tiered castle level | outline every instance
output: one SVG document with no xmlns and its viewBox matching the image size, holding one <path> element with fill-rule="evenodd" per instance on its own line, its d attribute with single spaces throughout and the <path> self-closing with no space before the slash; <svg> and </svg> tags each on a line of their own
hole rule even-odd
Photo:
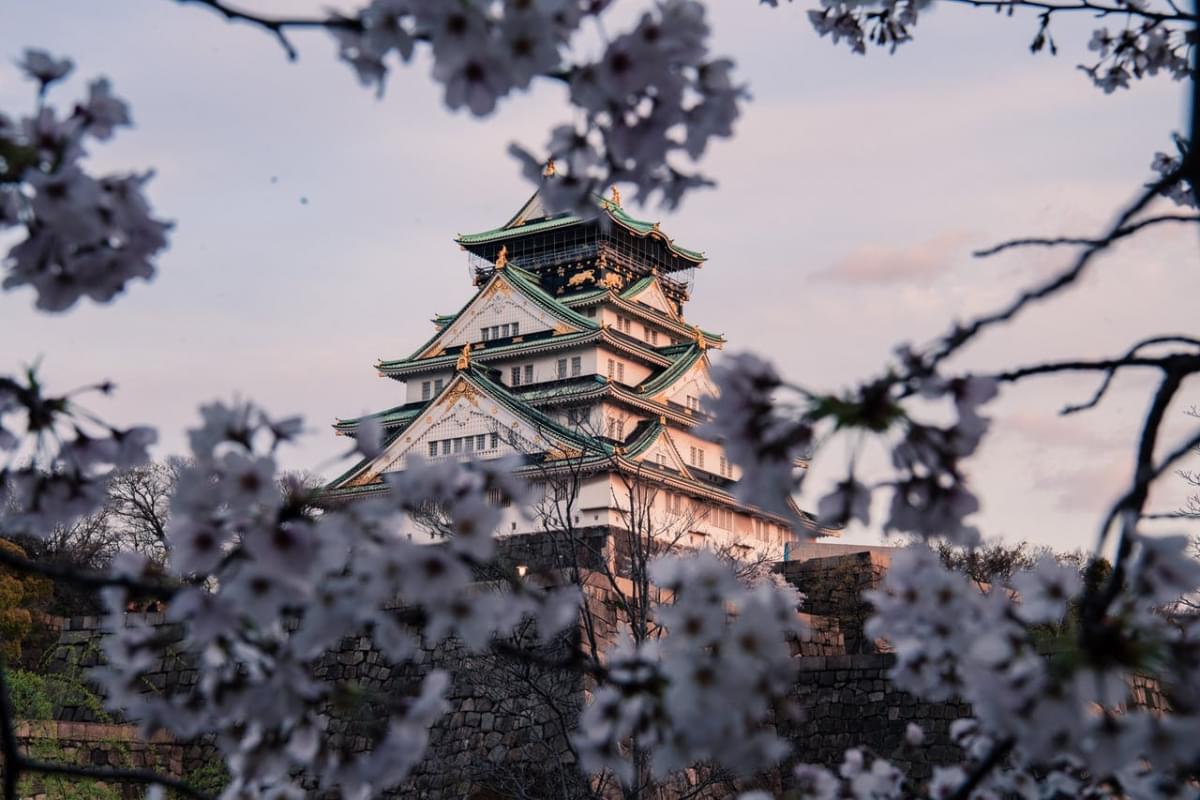
<svg viewBox="0 0 1200 800">
<path fill-rule="evenodd" d="M 406 383 L 405 403 L 373 415 L 386 432 L 382 453 L 357 464 L 329 484 L 328 499 L 350 499 L 387 491 L 382 474 L 406 469 L 409 459 L 489 459 L 518 454 L 522 473 L 558 512 L 525 518 L 514 509 L 506 513 L 501 534 L 540 532 L 560 513 L 569 514 L 578 529 L 619 530 L 631 527 L 691 547 L 713 547 L 779 555 L 793 536 L 787 519 L 739 503 L 732 492 L 740 471 L 726 459 L 721 445 L 697 432 L 706 418 L 700 399 L 714 392 L 707 351 L 724 346 L 724 337 L 689 323 L 684 316 L 692 272 L 705 261 L 702 253 L 679 247 L 654 224 L 629 217 L 615 188 L 611 199 L 596 198 L 596 215 L 547 214 L 538 191 L 503 227 L 456 239 L 468 253 L 476 294 L 455 314 L 434 317 L 436 333 L 406 358 L 378 362 L 378 374 Z M 355 435 L 362 418 L 337 421 L 338 434 Z M 419 520 L 409 520 L 414 535 L 421 533 Z"/>
</svg>

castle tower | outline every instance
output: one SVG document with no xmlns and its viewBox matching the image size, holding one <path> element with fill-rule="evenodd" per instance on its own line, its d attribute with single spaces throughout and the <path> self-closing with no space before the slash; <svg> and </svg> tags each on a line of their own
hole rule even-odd
<svg viewBox="0 0 1200 800">
<path fill-rule="evenodd" d="M 709 372 L 709 351 L 724 347 L 725 338 L 686 320 L 693 273 L 705 262 L 702 253 L 679 246 L 654 224 L 627 215 L 615 187 L 611 198 L 596 198 L 594 215 L 548 214 L 537 191 L 504 226 L 455 239 L 467 253 L 474 294 L 456 314 L 434 316 L 435 334 L 405 358 L 377 362 L 379 375 L 405 383 L 403 403 L 374 415 L 386 433 L 381 454 L 355 465 L 328 485 L 329 500 L 349 500 L 388 491 L 382 475 L 405 469 L 409 459 L 490 459 L 517 454 L 541 507 L 554 502 L 572 525 L 600 531 L 627 528 L 635 517 L 662 537 L 684 546 L 722 548 L 737 554 L 780 556 L 796 535 L 785 518 L 739 503 L 732 492 L 740 474 L 718 443 L 698 432 L 707 418 L 700 400 L 715 391 Z M 535 534 L 554 523 L 543 512 L 530 521 L 514 509 L 507 511 L 500 535 Z M 354 436 L 363 418 L 337 421 L 337 433 Z M 421 520 L 410 520 L 414 537 L 421 534 Z M 564 502 L 563 481 L 570 482 L 570 499 Z"/>
</svg>

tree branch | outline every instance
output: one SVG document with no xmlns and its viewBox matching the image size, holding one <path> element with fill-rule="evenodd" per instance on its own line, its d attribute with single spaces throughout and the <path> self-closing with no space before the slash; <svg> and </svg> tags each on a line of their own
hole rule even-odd
<svg viewBox="0 0 1200 800">
<path fill-rule="evenodd" d="M 1195 15 L 1175 10 L 1171 13 L 1158 12 L 1140 8 L 1132 5 L 1107 5 L 1084 0 L 1068 3 L 1055 3 L 1038 0 L 951 0 L 955 3 L 980 8 L 987 8 L 999 10 L 1007 10 L 1013 8 L 1026 8 L 1051 13 L 1084 11 L 1093 13 L 1098 16 L 1121 14 L 1154 21 L 1193 21 L 1197 19 Z"/>
<path fill-rule="evenodd" d="M 1106 240 L 1074 237 L 1036 238 L 1035 237 L 1010 240 L 985 249 L 974 251 L 972 255 L 978 258 L 986 258 L 1015 248 L 1034 246 L 1054 247 L 1059 246 L 1094 246 L 1111 243 L 1131 235 L 1145 228 L 1168 222 L 1200 222 L 1200 215 L 1170 214 L 1149 217 L 1121 228 L 1111 233 Z"/>
<path fill-rule="evenodd" d="M 1161 192 L 1178 183 L 1181 178 L 1181 171 L 1177 170 L 1168 174 L 1144 189 L 1130 205 L 1120 213 L 1105 235 L 1086 247 L 1069 268 L 1046 281 L 1023 291 L 1006 306 L 991 313 L 978 317 L 966 324 L 959 324 L 945 336 L 926 362 L 930 369 L 954 353 L 985 329 L 1014 318 L 1028 305 L 1051 296 L 1077 280 L 1085 271 L 1095 256 L 1114 242 L 1117 234 Z"/>
<path fill-rule="evenodd" d="M 995 744 L 987 754 L 976 766 L 950 797 L 949 800 L 968 800 L 972 793 L 994 768 L 995 769 L 1012 750 L 1016 740 L 1009 738 Z"/>
<path fill-rule="evenodd" d="M 358 31 L 362 25 L 355 19 L 337 16 L 322 18 L 289 18 L 283 17 L 271 18 L 235 8 L 220 0 L 174 0 L 183 5 L 194 4 L 209 8 L 231 22 L 245 23 L 262 29 L 273 35 L 283 48 L 289 60 L 296 60 L 298 53 L 285 34 L 288 29 L 339 28 Z"/>
</svg>

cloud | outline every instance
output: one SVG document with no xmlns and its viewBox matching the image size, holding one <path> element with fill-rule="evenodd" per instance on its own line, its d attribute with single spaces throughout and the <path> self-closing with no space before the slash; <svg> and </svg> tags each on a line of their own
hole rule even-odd
<svg viewBox="0 0 1200 800">
<path fill-rule="evenodd" d="M 944 233 L 927 240 L 907 245 L 889 245 L 867 244 L 855 248 L 828 268 L 815 274 L 816 279 L 855 285 L 869 284 L 884 285 L 911 283 L 927 285 L 951 269 L 957 258 L 965 253 L 972 236 L 965 229 Z"/>
<path fill-rule="evenodd" d="M 1035 485 L 1038 490 L 1054 497 L 1055 507 L 1062 511 L 1091 513 L 1097 519 L 1108 503 L 1115 499 L 1127 488 L 1130 477 L 1131 467 L 1127 461 L 1107 460 L 1088 463 L 1080 461 L 1063 462 L 1059 465 L 1044 464 L 1037 467 Z"/>
<path fill-rule="evenodd" d="M 1105 454 L 1109 456 L 1116 456 L 1129 450 L 1131 442 L 1128 438 L 1116 435 L 1107 429 L 1096 425 L 1093 420 L 1079 421 L 1044 412 L 1022 411 L 1001 416 L 997 421 L 997 430 L 1020 437 L 1039 452 L 1051 449 L 1068 448 L 1093 454 Z M 1086 389 L 1081 395 L 1087 397 Z"/>
</svg>

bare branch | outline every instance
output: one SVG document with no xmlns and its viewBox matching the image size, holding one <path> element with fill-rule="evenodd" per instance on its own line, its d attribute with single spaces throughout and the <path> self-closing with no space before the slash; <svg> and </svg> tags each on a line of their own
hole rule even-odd
<svg viewBox="0 0 1200 800">
<path fill-rule="evenodd" d="M 357 20 L 338 16 L 332 16 L 324 18 L 287 18 L 283 17 L 271 18 L 231 7 L 222 0 L 175 0 L 181 4 L 196 4 L 210 9 L 224 17 L 227 21 L 244 23 L 257 27 L 273 35 L 283 48 L 288 60 L 296 60 L 298 53 L 285 34 L 288 29 L 312 29 L 316 28 L 357 30 L 361 27 Z"/>
<path fill-rule="evenodd" d="M 1116 230 L 1107 237 L 1107 241 L 1100 239 L 1069 237 L 1038 238 L 1034 237 L 1010 240 L 985 249 L 974 251 L 972 255 L 978 258 L 986 258 L 1015 248 L 1035 246 L 1051 247 L 1062 246 L 1094 246 L 1108 244 L 1127 237 L 1147 227 L 1168 222 L 1191 222 L 1200 223 L 1200 215 L 1173 214 L 1150 217 Z"/>
<path fill-rule="evenodd" d="M 1119 214 L 1107 233 L 1086 247 L 1070 267 L 1044 282 L 1023 291 L 1005 307 L 979 317 L 965 324 L 957 324 L 953 330 L 945 336 L 926 362 L 931 367 L 946 359 L 984 330 L 1014 318 L 1029 305 L 1054 295 L 1077 280 L 1086 270 L 1095 256 L 1114 242 L 1114 237 L 1161 192 L 1177 184 L 1182 178 L 1182 170 L 1177 170 L 1164 176 L 1153 184 L 1145 188 L 1130 205 Z"/>
<path fill-rule="evenodd" d="M 1077 2 L 1062 3 L 1044 2 L 1040 0 L 951 0 L 957 4 L 989 9 L 1006 10 L 1013 8 L 1026 8 L 1050 13 L 1069 12 L 1091 12 L 1097 16 L 1124 15 L 1154 21 L 1195 21 L 1197 16 L 1176 9 L 1171 13 L 1165 13 L 1123 4 L 1110 5 L 1081 0 Z"/>
</svg>

